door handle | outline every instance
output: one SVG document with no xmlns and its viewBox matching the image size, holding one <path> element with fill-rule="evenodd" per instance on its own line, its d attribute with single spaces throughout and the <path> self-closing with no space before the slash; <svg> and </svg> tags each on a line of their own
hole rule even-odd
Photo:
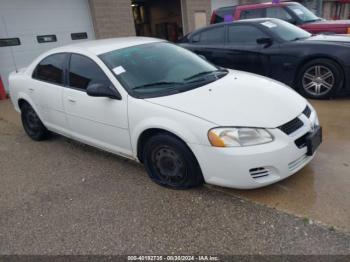
<svg viewBox="0 0 350 262">
<path fill-rule="evenodd" d="M 29 91 L 34 92 L 36 90 L 33 88 L 29 88 Z"/>
<path fill-rule="evenodd" d="M 76 102 L 76 100 L 70 97 L 68 97 L 68 101 L 74 103 Z"/>
</svg>

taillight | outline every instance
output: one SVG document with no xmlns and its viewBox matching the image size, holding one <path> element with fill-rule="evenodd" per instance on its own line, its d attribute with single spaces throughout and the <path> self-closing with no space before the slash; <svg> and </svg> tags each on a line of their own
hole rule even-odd
<svg viewBox="0 0 350 262">
<path fill-rule="evenodd" d="M 215 23 L 216 13 L 217 12 L 213 11 L 212 14 L 210 22 L 210 24 L 214 24 Z"/>
</svg>

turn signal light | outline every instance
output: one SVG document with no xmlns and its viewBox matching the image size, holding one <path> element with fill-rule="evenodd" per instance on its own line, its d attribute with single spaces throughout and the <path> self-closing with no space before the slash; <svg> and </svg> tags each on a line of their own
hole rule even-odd
<svg viewBox="0 0 350 262">
<path fill-rule="evenodd" d="M 350 27 L 348 27 L 347 30 L 347 34 L 350 34 Z"/>
<path fill-rule="evenodd" d="M 209 140 L 212 145 L 212 146 L 219 147 L 225 147 L 225 145 L 221 138 L 218 135 L 211 131 L 209 131 L 208 136 Z"/>
</svg>

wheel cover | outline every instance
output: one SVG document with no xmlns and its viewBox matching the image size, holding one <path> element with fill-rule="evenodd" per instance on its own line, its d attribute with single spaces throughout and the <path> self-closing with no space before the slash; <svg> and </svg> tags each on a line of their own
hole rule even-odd
<svg viewBox="0 0 350 262">
<path fill-rule="evenodd" d="M 155 174 L 160 183 L 167 185 L 173 186 L 178 185 L 185 181 L 187 177 L 187 171 L 186 166 L 182 158 L 176 151 L 176 150 L 171 147 L 167 146 L 162 146 L 155 148 L 152 152 L 152 162 L 154 169 Z"/>
<path fill-rule="evenodd" d="M 303 87 L 306 92 L 314 96 L 321 96 L 331 91 L 333 88 L 335 84 L 335 77 L 333 73 L 328 67 L 321 65 L 316 65 L 311 67 L 303 74 L 302 83 Z"/>
</svg>

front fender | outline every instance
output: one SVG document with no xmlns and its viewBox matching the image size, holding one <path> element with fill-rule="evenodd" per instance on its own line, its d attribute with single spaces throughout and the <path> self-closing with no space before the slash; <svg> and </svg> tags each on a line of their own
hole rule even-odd
<svg viewBox="0 0 350 262">
<path fill-rule="evenodd" d="M 134 157 L 137 158 L 137 151 L 139 138 L 144 131 L 151 129 L 160 129 L 166 131 L 175 135 L 184 141 L 188 145 L 191 150 L 191 144 L 209 145 L 207 134 L 208 130 L 213 127 L 213 124 L 197 117 L 172 109 L 138 99 L 131 99 L 131 102 L 129 99 L 129 116 L 130 138 Z"/>
</svg>

